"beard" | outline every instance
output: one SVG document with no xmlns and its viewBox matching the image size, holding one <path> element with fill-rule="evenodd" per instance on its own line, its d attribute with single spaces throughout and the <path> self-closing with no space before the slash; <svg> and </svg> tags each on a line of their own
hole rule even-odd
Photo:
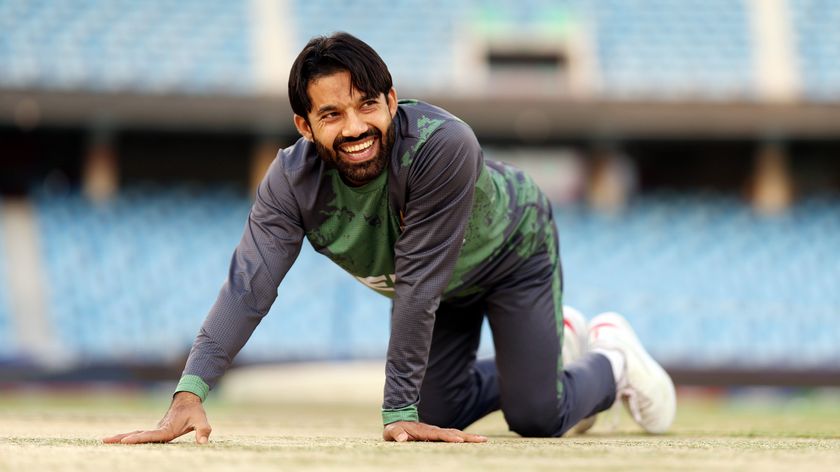
<svg viewBox="0 0 840 472">
<path fill-rule="evenodd" d="M 378 128 L 372 127 L 366 132 L 357 137 L 349 138 L 337 137 L 334 141 L 331 149 L 323 145 L 319 140 L 315 140 L 317 154 L 325 162 L 333 164 L 344 179 L 355 185 L 361 185 L 372 180 L 381 174 L 386 167 L 395 139 L 395 127 L 393 119 L 387 130 L 384 139 L 381 132 Z M 340 145 L 359 141 L 372 136 L 377 137 L 379 144 L 379 151 L 374 157 L 366 161 L 359 163 L 343 160 L 340 156 Z"/>
</svg>

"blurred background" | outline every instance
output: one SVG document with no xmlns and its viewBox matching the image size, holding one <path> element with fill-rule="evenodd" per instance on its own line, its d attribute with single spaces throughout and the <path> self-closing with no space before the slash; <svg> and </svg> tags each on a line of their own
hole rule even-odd
<svg viewBox="0 0 840 472">
<path fill-rule="evenodd" d="M 490 159 L 507 161 L 530 172 L 554 201 L 565 273 L 565 302 L 589 316 L 612 309 L 626 314 L 653 355 L 684 385 L 839 385 L 840 377 L 840 0 L 517 0 L 494 2 L 462 0 L 335 1 L 331 0 L 0 0 L 0 386 L 13 388 L 24 381 L 47 382 L 177 380 L 191 342 L 225 278 L 230 257 L 243 231 L 254 189 L 277 150 L 297 140 L 286 92 L 288 69 L 309 38 L 343 29 L 370 43 L 389 65 L 400 97 L 423 99 L 448 109 L 473 127 Z M 383 358 L 388 341 L 389 303 L 304 245 L 304 250 L 280 288 L 277 302 L 236 361 L 241 364 Z M 485 336 L 481 355 L 492 355 L 492 345 Z"/>
</svg>

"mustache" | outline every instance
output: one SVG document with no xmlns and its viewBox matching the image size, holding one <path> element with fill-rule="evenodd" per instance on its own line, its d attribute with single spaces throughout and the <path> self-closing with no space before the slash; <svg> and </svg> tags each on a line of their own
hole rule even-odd
<svg viewBox="0 0 840 472">
<path fill-rule="evenodd" d="M 365 139 L 369 137 L 381 137 L 381 133 L 378 129 L 374 128 L 369 128 L 367 131 L 355 137 L 342 137 L 340 136 L 335 139 L 333 146 L 336 151 L 338 151 L 340 146 L 349 143 L 357 142 Z"/>
</svg>

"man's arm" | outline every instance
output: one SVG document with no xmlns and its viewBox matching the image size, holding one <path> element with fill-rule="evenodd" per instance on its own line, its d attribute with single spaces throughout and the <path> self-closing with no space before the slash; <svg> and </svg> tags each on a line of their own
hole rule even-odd
<svg viewBox="0 0 840 472">
<path fill-rule="evenodd" d="M 483 165 L 481 149 L 471 129 L 465 124 L 453 121 L 445 124 L 432 134 L 415 158 L 409 173 L 404 218 L 405 228 L 396 244 L 395 251 L 396 279 L 391 321 L 391 333 L 387 356 L 385 393 L 383 407 L 383 421 L 386 425 L 401 421 L 418 422 L 419 390 L 426 370 L 436 311 L 443 293 L 449 281 L 460 251 L 472 206 L 475 183 Z"/>
<path fill-rule="evenodd" d="M 268 312 L 276 298 L 279 284 L 299 254 L 303 237 L 300 214 L 279 160 L 275 160 L 258 190 L 241 240 L 232 257 L 227 279 L 193 343 L 182 378 L 176 391 L 188 391 L 200 397 L 203 401 L 249 338 L 260 321 Z"/>
<path fill-rule="evenodd" d="M 228 367 L 260 321 L 268 312 L 277 295 L 277 288 L 299 253 L 303 236 L 299 211 L 282 168 L 280 160 L 276 158 L 260 186 L 241 240 L 232 257 L 228 277 L 193 344 L 184 372 L 169 409 L 156 429 L 121 434 L 106 438 L 103 442 L 131 444 L 149 442 L 167 442 L 191 431 L 196 430 L 196 443 L 206 443 L 211 430 L 201 403 Z"/>
</svg>

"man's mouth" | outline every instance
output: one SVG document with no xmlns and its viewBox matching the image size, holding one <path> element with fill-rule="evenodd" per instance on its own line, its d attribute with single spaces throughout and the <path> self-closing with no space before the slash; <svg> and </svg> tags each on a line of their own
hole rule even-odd
<svg viewBox="0 0 840 472">
<path fill-rule="evenodd" d="M 344 144 L 339 147 L 340 153 L 347 159 L 353 162 L 362 162 L 374 157 L 378 149 L 378 139 L 372 136 L 357 142 Z"/>
</svg>

